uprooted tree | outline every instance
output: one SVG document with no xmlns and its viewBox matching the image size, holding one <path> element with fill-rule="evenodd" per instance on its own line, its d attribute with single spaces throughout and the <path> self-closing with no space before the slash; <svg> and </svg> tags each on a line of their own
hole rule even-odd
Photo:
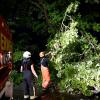
<svg viewBox="0 0 100 100">
<path fill-rule="evenodd" d="M 83 30 L 80 30 L 80 21 L 73 15 L 76 13 L 79 3 L 80 2 L 73 2 L 75 3 L 71 3 L 67 8 L 63 19 L 61 24 L 61 28 L 59 32 L 55 34 L 55 36 L 54 38 L 49 40 L 49 42 L 47 46 L 51 54 L 51 62 L 54 64 L 52 65 L 57 71 L 57 75 L 60 80 L 59 82 L 59 86 L 61 90 L 69 92 L 78 93 L 80 92 L 84 94 L 85 95 L 90 95 L 93 93 L 91 89 L 88 87 L 93 87 L 98 90 L 100 89 L 100 79 L 99 81 L 100 75 L 100 53 L 99 55 L 100 49 L 100 44 L 97 44 L 97 40 L 88 32 Z M 80 15 L 79 17 L 81 18 Z M 65 23 L 66 21 L 66 25 Z"/>
</svg>

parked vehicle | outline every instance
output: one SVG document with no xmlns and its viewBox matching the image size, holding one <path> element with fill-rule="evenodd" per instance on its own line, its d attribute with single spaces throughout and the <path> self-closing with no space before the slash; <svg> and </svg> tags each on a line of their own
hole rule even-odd
<svg viewBox="0 0 100 100">
<path fill-rule="evenodd" d="M 10 97 L 12 97 L 12 89 L 13 91 L 12 87 L 12 84 L 9 79 L 10 74 L 12 69 L 12 35 L 6 22 L 2 16 L 0 16 L 0 99 L 5 93 L 5 96 Z"/>
</svg>

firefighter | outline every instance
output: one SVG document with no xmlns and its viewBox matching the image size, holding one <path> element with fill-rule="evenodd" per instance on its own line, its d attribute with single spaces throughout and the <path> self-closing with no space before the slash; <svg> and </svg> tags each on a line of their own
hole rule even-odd
<svg viewBox="0 0 100 100">
<path fill-rule="evenodd" d="M 47 90 L 50 83 L 50 75 L 48 63 L 48 58 L 46 58 L 45 53 L 44 51 L 39 53 L 40 59 L 40 63 L 42 76 L 42 87 L 43 91 Z"/>
<path fill-rule="evenodd" d="M 23 72 L 24 81 L 23 79 L 24 87 L 24 98 L 25 100 L 29 98 L 32 100 L 35 98 L 36 98 L 35 91 L 36 90 L 33 83 L 32 78 L 32 73 L 34 75 L 37 80 L 38 78 L 38 77 L 35 70 L 34 69 L 34 65 L 31 59 L 31 53 L 29 51 L 25 51 L 23 54 L 23 60 L 21 66 L 21 72 Z"/>
</svg>

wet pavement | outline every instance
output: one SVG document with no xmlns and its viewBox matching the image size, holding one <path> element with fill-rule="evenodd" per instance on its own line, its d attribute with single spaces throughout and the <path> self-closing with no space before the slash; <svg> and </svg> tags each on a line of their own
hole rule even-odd
<svg viewBox="0 0 100 100">
<path fill-rule="evenodd" d="M 48 89 L 50 90 L 44 93 L 39 94 L 39 96 L 33 100 L 100 100 L 100 98 L 97 97 L 99 96 L 92 97 L 94 96 L 90 97 L 86 97 L 81 95 L 72 95 L 64 93 L 60 93 L 55 91 L 51 89 Z M 13 96 L 13 100 L 24 100 L 23 95 L 24 95 L 23 88 L 23 83 L 20 84 L 20 85 L 15 88 L 14 87 L 13 93 L 14 91 Z"/>
<path fill-rule="evenodd" d="M 23 95 L 24 97 L 24 93 L 23 89 L 24 91 L 23 87 L 23 83 L 20 84 L 20 85 L 13 88 L 13 99 L 16 100 L 24 100 Z"/>
</svg>

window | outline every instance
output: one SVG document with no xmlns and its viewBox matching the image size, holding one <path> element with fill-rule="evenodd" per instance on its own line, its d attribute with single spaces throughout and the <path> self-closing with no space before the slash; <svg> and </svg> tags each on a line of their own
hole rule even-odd
<svg viewBox="0 0 100 100">
<path fill-rule="evenodd" d="M 12 63 L 12 56 L 11 52 L 9 52 L 2 54 L 1 52 L 0 55 L 0 68 L 9 66 L 9 63 Z"/>
</svg>

